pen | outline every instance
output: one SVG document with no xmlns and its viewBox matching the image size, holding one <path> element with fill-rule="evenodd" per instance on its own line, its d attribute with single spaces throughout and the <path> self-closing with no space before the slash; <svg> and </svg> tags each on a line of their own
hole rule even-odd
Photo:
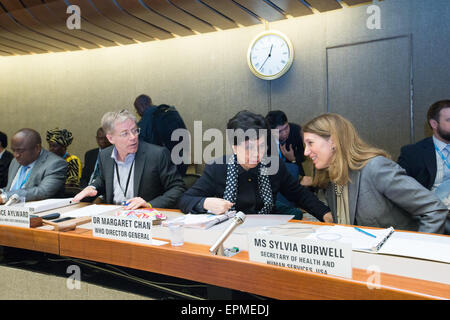
<svg viewBox="0 0 450 320">
<path fill-rule="evenodd" d="M 376 238 L 376 236 L 359 228 L 358 227 L 354 227 L 357 231 L 361 232 L 369 236 Z"/>
</svg>

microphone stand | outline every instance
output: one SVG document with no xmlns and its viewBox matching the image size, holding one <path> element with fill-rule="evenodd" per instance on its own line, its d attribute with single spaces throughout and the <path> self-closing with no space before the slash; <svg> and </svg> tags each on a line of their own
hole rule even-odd
<svg viewBox="0 0 450 320">
<path fill-rule="evenodd" d="M 245 220 L 245 214 L 239 211 L 235 216 L 233 219 L 233 221 L 230 225 L 225 231 L 216 241 L 210 248 L 209 251 L 214 255 L 222 256 L 226 256 L 225 254 L 225 250 L 223 244 L 226 240 L 231 234 L 238 225 L 242 224 Z"/>
</svg>

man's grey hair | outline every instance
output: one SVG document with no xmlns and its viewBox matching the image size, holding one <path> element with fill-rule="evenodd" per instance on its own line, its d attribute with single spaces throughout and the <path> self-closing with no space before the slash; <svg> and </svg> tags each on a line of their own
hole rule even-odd
<svg viewBox="0 0 450 320">
<path fill-rule="evenodd" d="M 116 122 L 120 123 L 130 119 L 136 123 L 137 121 L 136 117 L 133 113 L 126 109 L 122 109 L 121 111 L 109 112 L 103 115 L 102 119 L 101 120 L 101 125 L 103 129 L 106 134 L 112 134 L 114 131 L 115 127 L 114 127 Z"/>
</svg>

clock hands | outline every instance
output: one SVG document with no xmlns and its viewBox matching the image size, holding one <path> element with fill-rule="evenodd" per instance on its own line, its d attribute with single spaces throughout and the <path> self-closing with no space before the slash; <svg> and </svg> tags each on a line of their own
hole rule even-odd
<svg viewBox="0 0 450 320">
<path fill-rule="evenodd" d="M 270 49 L 269 53 L 267 57 L 259 69 L 260 70 L 261 70 L 266 62 L 271 56 L 272 49 L 273 47 L 273 43 L 270 48 Z"/>
</svg>

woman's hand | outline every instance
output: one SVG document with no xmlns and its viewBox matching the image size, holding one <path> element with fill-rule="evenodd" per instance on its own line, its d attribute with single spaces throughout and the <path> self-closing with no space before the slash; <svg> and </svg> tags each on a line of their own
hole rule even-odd
<svg viewBox="0 0 450 320">
<path fill-rule="evenodd" d="M 234 204 L 226 200 L 219 198 L 206 198 L 203 205 L 204 209 L 205 209 L 212 213 L 217 214 L 222 214 L 228 211 Z"/>
</svg>

